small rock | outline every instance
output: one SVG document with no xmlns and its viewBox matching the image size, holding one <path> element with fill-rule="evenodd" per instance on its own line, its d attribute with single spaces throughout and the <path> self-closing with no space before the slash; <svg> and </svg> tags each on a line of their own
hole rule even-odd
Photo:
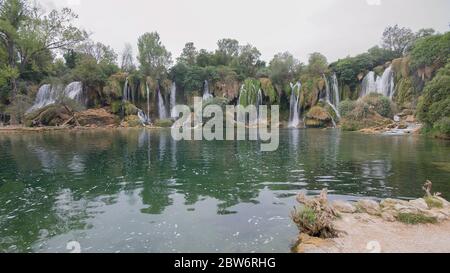
<svg viewBox="0 0 450 273">
<path fill-rule="evenodd" d="M 389 212 L 386 211 L 381 214 L 382 219 L 389 222 L 395 222 L 396 220 L 396 218 L 393 213 Z"/>
<path fill-rule="evenodd" d="M 409 201 L 409 204 L 420 210 L 428 210 L 429 208 L 427 204 L 423 198 L 419 198 L 419 199 Z"/>
<path fill-rule="evenodd" d="M 394 121 L 396 122 L 400 122 L 401 118 L 399 115 L 395 115 L 397 116 L 394 116 Z"/>
<path fill-rule="evenodd" d="M 419 211 L 419 209 L 411 205 L 406 205 L 396 204 L 394 207 L 395 210 L 400 213 L 418 213 Z"/>
<path fill-rule="evenodd" d="M 365 199 L 361 200 L 360 199 L 357 203 L 357 206 L 364 211 L 371 215 L 379 215 L 380 213 L 380 206 L 376 201 Z"/>
<path fill-rule="evenodd" d="M 387 198 L 388 199 L 384 199 L 380 204 L 381 207 L 384 208 L 393 208 L 398 204 L 403 205 L 407 205 L 408 203 L 407 201 L 395 199 Z"/>
<path fill-rule="evenodd" d="M 334 201 L 332 204 L 333 208 L 339 212 L 344 213 L 355 213 L 357 209 L 355 209 L 357 208 L 348 202 L 340 201 Z"/>
</svg>

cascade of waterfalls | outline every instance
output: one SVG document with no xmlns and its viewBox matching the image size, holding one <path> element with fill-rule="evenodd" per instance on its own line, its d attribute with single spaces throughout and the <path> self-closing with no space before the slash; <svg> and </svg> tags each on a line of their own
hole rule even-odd
<svg viewBox="0 0 450 273">
<path fill-rule="evenodd" d="M 211 94 L 209 89 L 209 85 L 208 81 L 205 80 L 204 85 L 203 101 L 207 100 L 213 97 L 213 95 Z"/>
<path fill-rule="evenodd" d="M 324 79 L 326 87 L 326 102 L 333 110 L 336 114 L 338 118 L 340 118 L 340 114 L 338 109 L 340 101 L 338 85 L 337 77 L 334 73 L 331 79 L 331 86 L 327 77 L 324 74 Z M 333 123 L 335 123 L 334 120 Z"/>
<path fill-rule="evenodd" d="M 176 102 L 176 95 L 177 89 L 176 84 L 174 81 L 171 88 L 170 97 L 170 109 L 171 113 L 170 117 L 174 119 L 177 119 L 178 117 L 178 115 L 175 110 Z"/>
<path fill-rule="evenodd" d="M 390 98 L 392 100 L 395 92 L 394 73 L 391 65 L 384 72 L 382 76 L 376 76 L 374 72 L 372 71 L 367 74 L 363 80 L 362 85 L 362 90 L 360 96 L 360 98 L 370 93 L 378 93 Z"/>
<path fill-rule="evenodd" d="M 370 93 L 376 93 L 377 91 L 377 86 L 375 77 L 375 73 L 372 71 L 370 71 L 364 78 L 362 84 L 362 88 L 360 97 L 363 97 Z"/>
<path fill-rule="evenodd" d="M 377 91 L 385 96 L 390 98 L 392 100 L 394 93 L 395 89 L 394 78 L 394 73 L 392 67 L 393 66 L 389 66 L 384 72 L 382 76 L 377 78 Z"/>
<path fill-rule="evenodd" d="M 300 122 L 300 107 L 299 103 L 300 97 L 301 83 L 297 82 L 295 85 L 291 83 L 291 89 L 290 106 L 290 110 L 289 125 L 287 125 L 291 128 L 296 128 L 299 126 Z"/>
<path fill-rule="evenodd" d="M 167 119 L 167 112 L 166 105 L 165 105 L 163 97 L 160 90 L 158 90 L 158 105 L 159 117 L 162 121 L 162 119 Z"/>
<path fill-rule="evenodd" d="M 65 89 L 63 85 L 52 85 L 48 84 L 42 85 L 39 89 L 37 94 L 33 106 L 26 111 L 29 113 L 38 110 L 52 104 L 54 104 L 65 99 L 69 99 L 73 100 L 77 102 L 81 105 L 85 105 L 83 94 L 83 86 L 81 82 L 72 82 L 65 87 Z"/>
</svg>

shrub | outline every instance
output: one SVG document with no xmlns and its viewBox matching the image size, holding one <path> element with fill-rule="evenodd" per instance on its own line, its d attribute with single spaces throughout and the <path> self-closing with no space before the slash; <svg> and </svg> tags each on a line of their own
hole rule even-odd
<svg viewBox="0 0 450 273">
<path fill-rule="evenodd" d="M 331 120 L 330 114 L 322 107 L 319 106 L 315 106 L 311 108 L 307 114 L 307 116 L 308 118 L 322 121 L 327 121 Z"/>
<path fill-rule="evenodd" d="M 363 102 L 369 104 L 367 105 L 373 106 L 375 111 L 379 114 L 384 117 L 391 118 L 393 115 L 393 111 L 390 99 L 380 94 L 372 93 L 365 96 L 362 100 Z"/>
<path fill-rule="evenodd" d="M 121 112 L 122 108 L 122 102 L 120 101 L 113 101 L 111 104 L 111 112 L 115 114 L 119 114 Z"/>
<path fill-rule="evenodd" d="M 164 119 L 160 120 L 156 120 L 155 125 L 155 126 L 160 127 L 167 128 L 172 126 L 173 125 L 173 121 L 169 119 Z"/>
<path fill-rule="evenodd" d="M 435 133 L 449 137 L 450 137 L 450 117 L 444 117 L 435 123 L 433 128 L 435 132 Z"/>
<path fill-rule="evenodd" d="M 443 202 L 435 197 L 433 196 L 426 196 L 424 199 L 427 204 L 429 208 L 443 208 Z"/>
<path fill-rule="evenodd" d="M 437 223 L 437 219 L 434 217 L 432 217 L 417 213 L 399 213 L 397 217 L 398 221 L 402 222 L 403 223 L 412 225 L 432 223 L 433 224 Z"/>
<path fill-rule="evenodd" d="M 350 112 L 354 110 L 356 106 L 356 102 L 351 100 L 347 100 L 349 99 L 342 101 L 339 106 L 339 110 L 342 117 L 346 117 Z"/>
</svg>

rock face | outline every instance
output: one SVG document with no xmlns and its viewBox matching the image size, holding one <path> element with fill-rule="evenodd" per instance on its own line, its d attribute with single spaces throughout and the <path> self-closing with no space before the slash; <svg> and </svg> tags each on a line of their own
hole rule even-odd
<svg viewBox="0 0 450 273">
<path fill-rule="evenodd" d="M 108 112 L 104 109 L 88 109 L 88 110 L 76 113 L 75 116 L 78 122 L 81 126 L 97 126 L 99 127 L 104 126 L 108 126 L 117 125 L 118 121 L 116 116 Z"/>
</svg>

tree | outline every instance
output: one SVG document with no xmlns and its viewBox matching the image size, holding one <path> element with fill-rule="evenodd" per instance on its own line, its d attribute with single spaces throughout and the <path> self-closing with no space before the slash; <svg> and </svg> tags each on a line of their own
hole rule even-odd
<svg viewBox="0 0 450 273">
<path fill-rule="evenodd" d="M 411 65 L 412 69 L 416 69 L 422 67 L 434 65 L 438 67 L 442 67 L 448 62 L 450 54 L 450 32 L 446 32 L 448 33 L 443 34 L 428 36 L 418 40 L 412 48 L 411 53 Z"/>
<path fill-rule="evenodd" d="M 255 77 L 256 73 L 261 67 L 266 65 L 260 60 L 261 54 L 257 48 L 249 44 L 245 45 L 246 46 L 241 46 L 239 52 L 239 56 L 233 60 L 232 65 L 237 71 L 242 80 L 249 77 Z"/>
<path fill-rule="evenodd" d="M 286 83 L 291 82 L 297 77 L 302 65 L 298 60 L 294 58 L 292 54 L 288 52 L 276 54 L 269 64 L 270 76 L 272 83 L 282 85 Z"/>
<path fill-rule="evenodd" d="M 78 47 L 77 48 L 77 52 L 86 55 L 90 56 L 96 60 L 99 64 L 101 63 L 109 65 L 115 65 L 117 61 L 118 56 L 117 55 L 111 47 L 103 44 L 99 42 L 95 43 L 91 41 L 85 41 L 87 42 L 83 43 Z"/>
<path fill-rule="evenodd" d="M 79 29 L 72 24 L 77 17 L 70 9 L 65 8 L 60 11 L 53 10 L 47 14 L 37 6 L 32 6 L 28 1 L 22 0 L 2 0 L 0 3 L 0 42 L 6 49 L 8 64 L 10 69 L 17 69 L 20 77 L 27 73 L 33 72 L 36 65 L 52 58 L 51 54 L 54 50 L 67 49 L 72 48 L 87 37 L 86 32 Z M 10 79 L 13 98 L 17 92 L 17 84 L 15 79 Z"/>
<path fill-rule="evenodd" d="M 160 40 L 160 36 L 156 31 L 151 33 L 146 33 L 139 37 L 138 42 L 138 48 L 139 52 L 138 59 L 140 63 L 142 72 L 146 75 L 150 75 L 156 79 L 161 79 L 167 72 L 168 67 L 171 65 L 171 53 L 167 51 L 167 50 Z"/>
<path fill-rule="evenodd" d="M 397 25 L 393 26 L 390 26 L 385 29 L 383 33 L 382 43 L 384 48 L 389 49 L 401 55 L 405 54 L 408 49 L 415 40 L 415 36 L 411 29 L 403 27 L 401 28 Z"/>
<path fill-rule="evenodd" d="M 420 30 L 416 32 L 415 36 L 416 40 L 422 38 L 434 35 L 436 31 L 434 29 L 430 28 L 426 28 L 424 29 L 420 29 Z"/>
<path fill-rule="evenodd" d="M 121 57 L 121 69 L 124 71 L 129 73 L 135 70 L 135 65 L 133 61 L 133 49 L 131 45 L 132 44 L 126 43 L 123 51 Z"/>
<path fill-rule="evenodd" d="M 196 61 L 198 54 L 196 48 L 192 42 L 187 42 L 189 43 L 186 43 L 180 56 L 177 61 L 180 62 L 182 62 L 189 65 L 193 65 L 197 62 Z"/>
<path fill-rule="evenodd" d="M 238 57 L 240 48 L 239 43 L 237 40 L 233 39 L 222 39 L 217 42 L 218 48 L 215 53 L 216 57 L 216 64 L 219 65 L 229 65 L 234 58 Z"/>
<path fill-rule="evenodd" d="M 328 65 L 327 58 L 323 55 L 321 53 L 315 52 L 310 55 L 309 60 L 308 71 L 313 75 L 318 75 L 322 76 L 327 70 L 328 69 Z"/>
</svg>

